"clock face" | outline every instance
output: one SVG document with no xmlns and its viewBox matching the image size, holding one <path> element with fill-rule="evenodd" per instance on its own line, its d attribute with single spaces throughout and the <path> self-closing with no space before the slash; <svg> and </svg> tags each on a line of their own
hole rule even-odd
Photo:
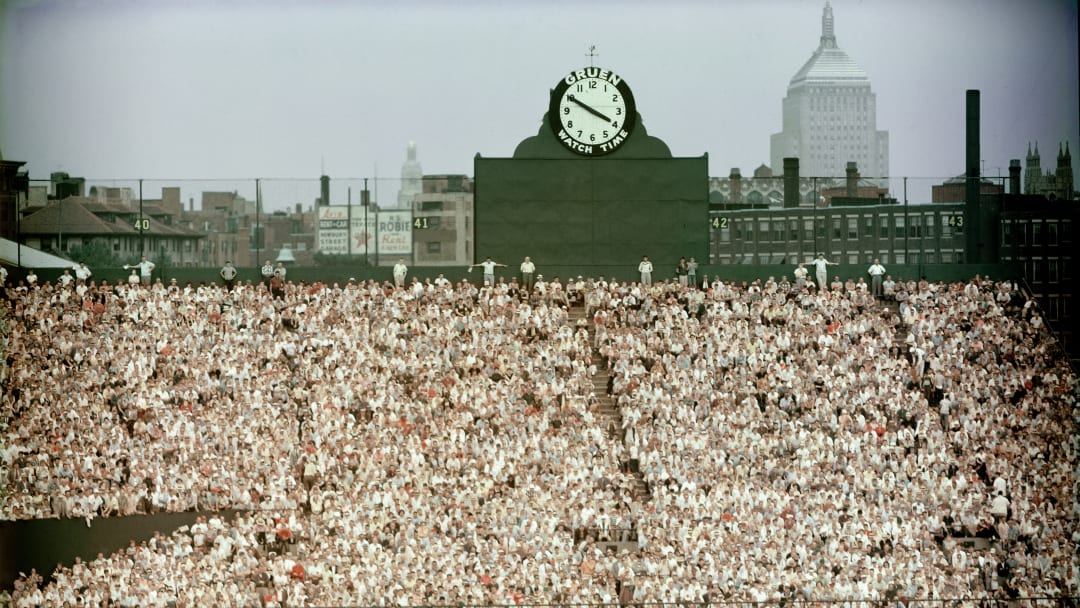
<svg viewBox="0 0 1080 608">
<path fill-rule="evenodd" d="M 631 90 L 623 79 L 611 71 L 596 67 L 578 69 L 563 78 L 552 91 L 548 114 L 549 124 L 554 134 L 564 146 L 576 153 L 586 156 L 598 156 L 610 153 L 622 146 L 630 136 L 636 123 L 636 108 Z"/>
</svg>

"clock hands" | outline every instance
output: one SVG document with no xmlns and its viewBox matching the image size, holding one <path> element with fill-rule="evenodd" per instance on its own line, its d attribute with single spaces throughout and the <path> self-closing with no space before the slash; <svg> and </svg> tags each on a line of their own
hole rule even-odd
<svg viewBox="0 0 1080 608">
<path fill-rule="evenodd" d="M 590 113 L 606 122 L 611 122 L 611 119 L 606 116 L 602 113 L 576 98 L 572 94 L 567 96 L 568 101 L 575 103 Z"/>
</svg>

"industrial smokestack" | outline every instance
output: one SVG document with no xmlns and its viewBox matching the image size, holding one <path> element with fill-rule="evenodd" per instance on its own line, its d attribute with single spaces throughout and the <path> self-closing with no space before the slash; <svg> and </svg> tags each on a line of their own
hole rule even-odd
<svg viewBox="0 0 1080 608">
<path fill-rule="evenodd" d="M 984 263 L 980 234 L 981 230 L 980 197 L 980 90 L 967 90 L 966 95 L 966 156 L 965 221 L 968 227 L 966 234 L 966 262 L 971 263 Z"/>
<path fill-rule="evenodd" d="M 783 159 L 784 197 L 784 208 L 797 208 L 799 205 L 799 158 L 795 157 L 788 157 Z"/>
<path fill-rule="evenodd" d="M 320 179 L 321 184 L 320 201 L 320 205 L 325 206 L 330 205 L 330 178 L 324 174 Z"/>
<path fill-rule="evenodd" d="M 1021 161 L 1018 159 L 1011 159 L 1009 167 L 1009 193 L 1015 195 L 1021 194 Z"/>
<path fill-rule="evenodd" d="M 856 162 L 852 161 L 846 162 L 846 196 L 852 198 L 857 197 L 858 189 L 859 174 Z"/>
</svg>

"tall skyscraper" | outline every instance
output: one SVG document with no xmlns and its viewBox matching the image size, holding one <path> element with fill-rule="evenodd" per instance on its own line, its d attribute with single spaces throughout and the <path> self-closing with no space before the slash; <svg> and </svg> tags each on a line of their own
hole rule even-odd
<svg viewBox="0 0 1080 608">
<path fill-rule="evenodd" d="M 414 195 L 421 193 L 423 189 L 422 179 L 423 175 L 422 168 L 417 158 L 416 143 L 409 141 L 407 147 L 407 158 L 401 168 L 401 180 L 397 198 L 397 207 L 404 209 L 411 208 Z"/>
<path fill-rule="evenodd" d="M 876 98 L 866 74 L 837 44 L 831 5 L 826 0 L 822 20 L 822 31 L 819 45 L 810 58 L 792 78 L 783 102 L 782 132 L 772 134 L 770 161 L 774 172 L 782 171 L 784 157 L 800 158 L 800 174 L 805 177 L 826 177 L 844 179 L 847 162 L 857 163 L 859 173 L 868 180 L 885 187 L 889 170 L 888 133 L 876 129 Z"/>
</svg>

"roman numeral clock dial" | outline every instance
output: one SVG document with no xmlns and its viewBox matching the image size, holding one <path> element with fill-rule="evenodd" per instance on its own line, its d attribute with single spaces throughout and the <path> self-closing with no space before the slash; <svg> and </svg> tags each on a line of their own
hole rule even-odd
<svg viewBox="0 0 1080 608">
<path fill-rule="evenodd" d="M 634 128 L 637 115 L 632 91 L 622 78 L 609 70 L 596 67 L 577 69 L 565 76 L 552 91 L 548 114 L 549 125 L 560 142 L 571 151 L 584 156 L 599 156 L 611 153 L 626 142 Z"/>
</svg>

